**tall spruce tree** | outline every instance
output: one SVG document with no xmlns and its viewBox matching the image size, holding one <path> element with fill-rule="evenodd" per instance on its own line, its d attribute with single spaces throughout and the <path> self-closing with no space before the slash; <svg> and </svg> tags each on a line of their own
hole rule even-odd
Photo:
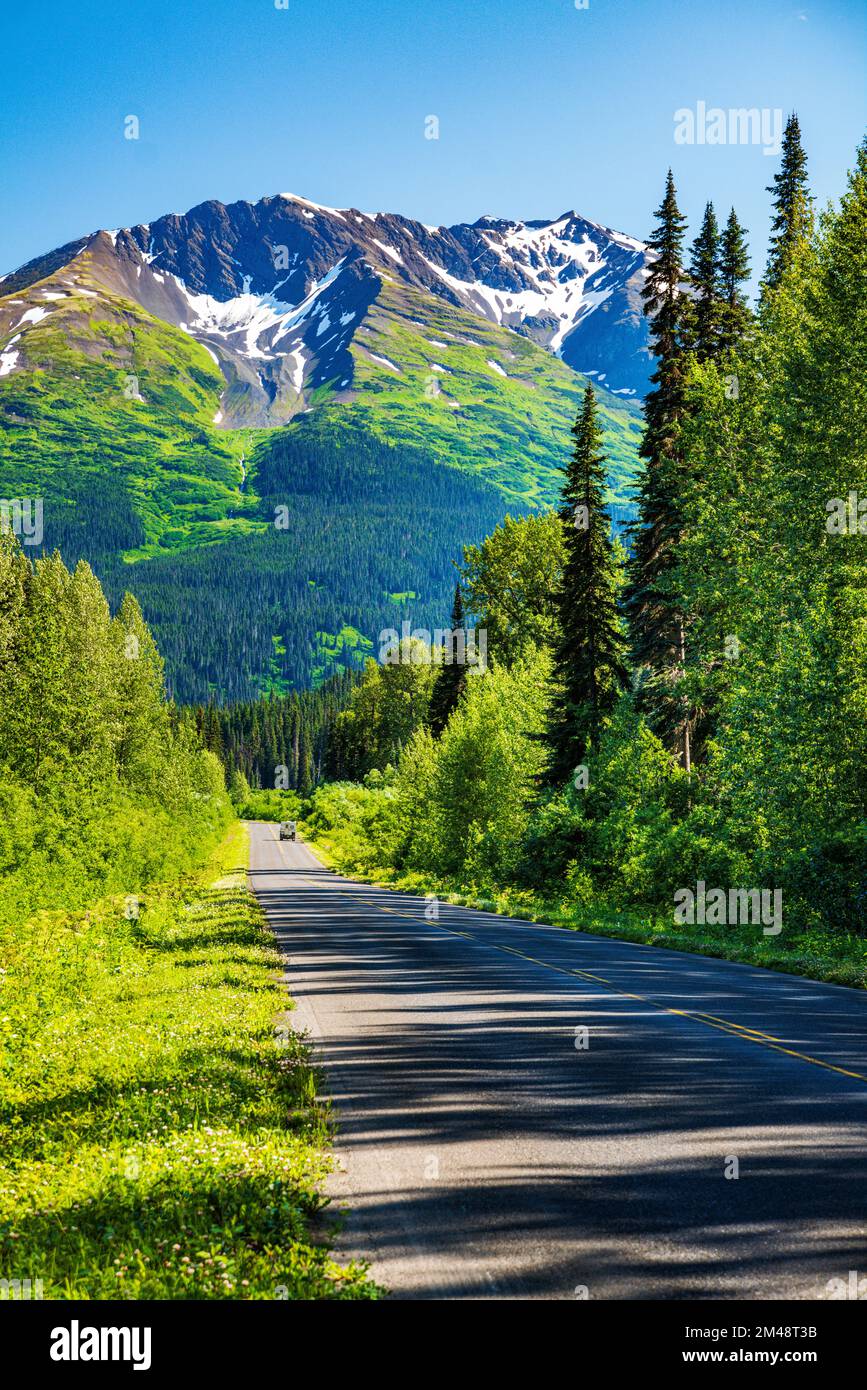
<svg viewBox="0 0 867 1390">
<path fill-rule="evenodd" d="M 750 268 L 746 231 L 739 222 L 734 208 L 732 208 L 720 238 L 718 264 L 719 290 L 721 309 L 718 347 L 721 355 L 731 351 L 741 339 L 752 318 L 743 287 L 749 278 Z"/>
<path fill-rule="evenodd" d="M 602 725 L 630 680 L 625 658 L 626 643 L 617 611 L 618 575 L 604 503 L 605 460 L 593 386 L 586 387 L 583 408 L 573 428 L 575 442 L 562 495 L 565 559 L 561 583 L 556 595 L 559 634 L 554 647 L 554 673 L 557 693 L 550 712 L 546 740 L 551 751 L 547 781 L 560 786 L 583 760 L 588 745 L 597 746 Z"/>
<path fill-rule="evenodd" d="M 439 736 L 445 728 L 452 713 L 457 706 L 466 684 L 467 677 L 466 666 L 453 660 L 454 646 L 450 641 L 446 654 L 447 658 L 437 674 L 431 697 L 428 721 L 433 736 Z M 464 629 L 464 613 L 461 587 L 456 585 L 451 618 L 452 633 Z"/>
<path fill-rule="evenodd" d="M 721 328 L 722 310 L 719 292 L 719 264 L 720 242 L 719 231 L 713 203 L 707 202 L 700 231 L 692 246 L 689 279 L 694 294 L 688 306 L 689 312 L 688 334 L 689 345 L 700 362 L 717 356 Z"/>
<path fill-rule="evenodd" d="M 679 689 L 685 658 L 685 623 L 670 582 L 674 561 L 673 551 L 681 529 L 678 501 L 680 489 L 676 439 L 685 408 L 686 347 L 684 329 L 690 311 L 683 291 L 685 275 L 682 258 L 685 219 L 678 209 L 674 179 L 669 169 L 663 202 L 656 213 L 657 225 L 647 244 L 657 256 L 649 265 L 643 296 L 645 313 L 650 319 L 651 345 L 657 364 L 644 406 L 645 428 L 639 452 L 644 461 L 638 496 L 638 518 L 629 530 L 632 547 L 625 600 L 633 662 L 643 675 L 636 702 L 652 728 L 679 757 L 686 768 L 690 766 L 690 719 Z"/>
<path fill-rule="evenodd" d="M 812 225 L 812 199 L 809 193 L 807 173 L 807 158 L 802 143 L 798 116 L 793 112 L 787 120 L 782 147 L 781 168 L 766 191 L 772 193 L 774 209 L 767 267 L 763 287 L 764 294 L 777 288 L 799 242 L 810 233 Z"/>
</svg>

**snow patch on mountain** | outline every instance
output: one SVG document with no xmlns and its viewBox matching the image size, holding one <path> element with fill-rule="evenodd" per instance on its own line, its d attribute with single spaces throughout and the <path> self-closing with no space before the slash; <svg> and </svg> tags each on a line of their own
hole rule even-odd
<svg viewBox="0 0 867 1390">
<path fill-rule="evenodd" d="M 287 201 L 301 204 L 306 209 L 312 209 L 335 217 L 342 221 L 345 221 L 344 214 L 335 208 L 330 207 L 316 203 L 299 195 L 295 195 L 291 193 L 282 193 L 277 196 Z"/>
<path fill-rule="evenodd" d="M 46 317 L 49 311 L 40 306 L 36 306 L 27 310 L 21 317 L 15 326 L 19 327 L 27 323 L 37 323 L 42 319 Z"/>
<path fill-rule="evenodd" d="M 370 353 L 370 358 L 399 374 L 401 373 L 401 368 L 389 359 L 385 357 L 372 353 Z"/>
<path fill-rule="evenodd" d="M 243 293 L 224 302 L 206 294 L 192 294 L 177 276 L 172 277 L 192 312 L 191 318 L 178 326 L 195 338 L 203 335 L 224 339 L 233 350 L 250 359 L 274 360 L 276 344 L 309 317 L 324 314 L 317 331 L 321 335 L 330 325 L 328 315 L 319 301 L 323 291 L 335 281 L 341 272 L 343 261 L 339 261 L 320 281 L 315 283 L 301 304 L 288 303 L 271 294 L 253 294 L 249 288 L 250 277 L 245 277 Z"/>
<path fill-rule="evenodd" d="M 428 254 L 423 257 L 430 268 L 469 308 L 502 325 L 517 329 L 530 321 L 551 352 L 561 356 L 565 340 L 591 314 L 610 298 L 624 274 L 638 267 L 646 250 L 640 242 L 568 213 L 549 223 L 512 223 L 483 218 L 471 230 L 477 233 L 500 267 L 470 281 L 451 271 Z M 609 274 L 611 244 L 619 249 L 618 275 Z"/>
<path fill-rule="evenodd" d="M 309 359 L 309 353 L 302 344 L 287 354 L 287 361 L 291 363 L 290 373 L 292 384 L 297 392 L 301 392 L 303 387 L 305 368 L 306 364 Z"/>
<path fill-rule="evenodd" d="M 402 266 L 404 262 L 402 257 L 396 250 L 385 243 L 378 238 L 373 238 L 375 244 L 397 264 Z"/>
</svg>

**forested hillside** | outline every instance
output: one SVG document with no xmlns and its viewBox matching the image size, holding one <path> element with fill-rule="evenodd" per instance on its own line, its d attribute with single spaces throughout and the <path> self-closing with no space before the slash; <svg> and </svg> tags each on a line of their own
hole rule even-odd
<svg viewBox="0 0 867 1390">
<path fill-rule="evenodd" d="M 867 915 L 867 309 L 867 145 L 861 147 L 840 206 L 814 214 L 797 117 L 790 118 L 774 184 L 771 250 L 755 314 L 742 293 L 749 266 L 745 235 L 733 212 L 720 227 L 710 204 L 690 250 L 670 174 L 650 245 L 658 252 L 644 290 L 657 367 L 646 411 L 637 517 L 626 558 L 601 517 L 604 446 L 592 392 L 586 394 L 558 514 L 508 522 L 465 556 L 462 590 L 478 625 L 487 629 L 489 668 L 454 687 L 449 719 L 440 734 L 430 713 L 445 672 L 420 653 L 399 666 L 370 667 L 333 733 L 350 781 L 318 789 L 308 807 L 309 827 L 344 869 L 496 901 L 498 896 L 570 922 L 862 984 Z M 740 892 L 774 904 L 773 917 L 727 917 Z M 673 913 L 689 894 L 703 905 L 697 919 Z"/>
<path fill-rule="evenodd" d="M 424 450 L 381 443 L 371 436 L 312 418 L 288 430 L 272 432 L 252 456 L 250 488 L 257 491 L 247 510 L 255 519 L 256 533 L 226 544 L 176 552 L 130 566 L 119 560 L 99 567 L 108 592 L 115 602 L 130 583 L 155 626 L 167 663 L 169 691 L 182 703 L 222 703 L 314 685 L 373 650 L 380 631 L 409 618 L 414 625 L 439 626 L 447 615 L 461 541 L 479 538 L 503 515 L 503 499 L 496 489 L 459 469 L 432 465 Z M 448 517 L 460 517 L 460 530 L 444 525 Z"/>
<path fill-rule="evenodd" d="M 342 302 L 342 271 L 314 276 L 299 322 L 311 341 L 295 345 L 305 390 L 293 386 L 295 358 L 265 302 L 245 293 L 218 305 L 233 327 L 210 335 L 219 353 L 192 333 L 197 305 L 129 239 L 103 232 L 67 248 L 69 260 L 46 257 L 4 283 L 0 303 L 0 497 L 42 499 L 45 525 L 35 549 L 92 565 L 115 605 L 127 590 L 135 594 L 164 655 L 169 693 L 181 702 L 229 702 L 318 684 L 334 670 L 351 668 L 395 617 L 429 626 L 446 617 L 459 546 L 479 539 L 505 514 L 550 505 L 556 491 L 556 461 L 585 379 L 534 341 L 460 304 L 437 276 L 434 290 L 393 280 L 383 268 L 363 272 L 376 301 Z M 609 496 L 622 515 L 635 466 L 641 416 L 635 402 L 599 388 L 609 454 Z M 281 408 L 246 411 L 249 373 L 280 361 L 278 379 L 264 382 Z M 280 341 L 275 353 L 255 346 L 265 322 Z M 276 201 L 307 236 L 307 220 L 291 200 Z M 334 332 L 318 292 L 334 285 Z M 257 241 L 248 251 L 272 265 L 268 247 Z M 395 264 L 373 238 L 377 260 Z M 640 252 L 619 247 L 618 255 L 640 260 Z"/>
</svg>

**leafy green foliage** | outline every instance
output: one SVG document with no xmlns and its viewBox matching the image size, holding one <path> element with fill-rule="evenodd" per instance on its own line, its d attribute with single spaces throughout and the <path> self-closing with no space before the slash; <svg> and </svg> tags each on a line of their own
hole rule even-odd
<svg viewBox="0 0 867 1390">
<path fill-rule="evenodd" d="M 554 511 L 517 519 L 508 515 L 500 525 L 478 545 L 466 545 L 460 573 L 468 608 L 481 628 L 487 631 L 488 654 L 509 665 L 526 652 L 531 652 L 551 643 L 556 634 L 557 610 L 555 596 L 561 583 L 565 552 L 562 521 Z"/>
<path fill-rule="evenodd" d="M 147 882 L 187 871 L 222 833 L 230 815 L 222 768 L 214 755 L 202 747 L 190 722 L 176 717 L 165 703 L 161 661 L 135 601 L 127 596 L 113 620 L 98 581 L 83 560 L 71 575 L 57 555 L 30 564 L 11 535 L 0 535 L 0 606 L 5 618 L 0 657 L 0 799 L 17 820 L 16 828 L 0 838 L 0 924 L 23 921 L 39 908 L 79 907 L 105 892 L 133 892 Z"/>
<path fill-rule="evenodd" d="M 863 145 L 841 205 L 822 216 L 814 236 L 793 241 L 777 282 L 734 343 L 705 357 L 686 353 L 676 362 L 676 391 L 651 406 L 649 476 L 660 482 L 657 541 L 647 532 L 639 558 L 653 562 L 654 582 L 641 592 L 649 624 L 674 613 L 682 622 L 670 687 L 699 755 L 688 764 L 645 716 L 646 700 L 624 693 L 586 754 L 587 786 L 566 781 L 539 795 L 539 733 L 562 694 L 549 659 L 567 622 L 551 601 L 552 579 L 564 584 L 563 526 L 556 515 L 509 520 L 480 545 L 468 548 L 461 578 L 474 611 L 489 625 L 494 660 L 488 674 L 472 679 L 439 738 L 420 726 L 392 767 L 368 774 L 362 787 L 319 788 L 308 805 L 308 825 L 340 867 L 412 889 L 658 944 L 696 950 L 864 986 L 867 907 L 864 852 L 867 817 L 867 146 Z M 673 920 L 674 893 L 701 880 L 712 886 L 782 892 L 782 934 L 767 938 L 749 922 L 687 927 Z M 670 186 L 659 241 L 675 272 L 679 222 Z M 585 689 L 564 720 L 564 731 L 578 737 L 591 699 Z M 660 283 L 656 300 L 665 307 L 668 285 Z"/>
<path fill-rule="evenodd" d="M 326 786 L 315 790 L 306 813 L 314 830 L 327 831 L 346 822 L 350 825 L 349 839 L 343 848 L 353 865 L 391 862 L 410 869 L 423 869 L 468 881 L 479 878 L 489 881 L 510 871 L 517 861 L 529 821 L 528 801 L 546 759 L 539 737 L 545 722 L 550 657 L 545 651 L 515 662 L 511 668 L 495 666 L 485 674 L 468 675 L 466 688 L 441 737 L 435 741 L 420 717 L 403 745 L 397 770 L 382 764 L 367 774 L 364 790 Z M 382 676 L 358 692 L 375 708 L 378 680 L 386 681 L 390 671 L 430 670 L 424 666 L 382 668 Z M 345 806 L 362 806 L 362 833 L 358 834 L 354 815 L 345 815 Z M 390 698 L 399 703 L 406 684 L 402 681 Z M 405 703 L 402 707 L 406 730 L 410 724 Z"/>
<path fill-rule="evenodd" d="M 306 1046 L 286 1024 L 274 1031 L 286 1008 L 279 951 L 240 872 L 209 887 L 214 871 L 243 868 L 245 844 L 235 835 L 202 878 L 148 892 L 134 921 L 126 913 L 123 899 L 107 898 L 84 913 L 59 909 L 0 934 L 5 969 L 0 1104 L 4 1159 L 0 1196 L 0 1260 L 6 1278 L 27 1277 L 37 1270 L 46 1299 L 343 1299 L 376 1297 L 379 1292 L 359 1265 L 339 1266 L 330 1256 L 319 1227 L 327 1131 Z"/>
<path fill-rule="evenodd" d="M 328 756 L 330 765 L 338 776 L 348 776 L 359 779 L 374 769 L 382 770 L 398 761 L 402 750 L 428 720 L 432 696 L 439 668 L 431 647 L 415 638 L 401 639 L 394 651 L 395 660 L 384 664 L 371 660 L 366 665 L 363 679 L 352 692 L 347 709 L 337 716 L 332 730 Z"/>
<path fill-rule="evenodd" d="M 298 792 L 263 789 L 258 791 L 250 791 L 248 795 L 239 801 L 237 808 L 239 816 L 246 820 L 279 822 L 284 820 L 297 819 L 300 813 L 301 801 Z"/>
<path fill-rule="evenodd" d="M 732 808 L 719 818 L 717 832 L 744 854 L 752 881 L 781 886 L 792 919 L 836 933 L 867 931 L 867 903 L 861 870 L 841 846 L 860 844 L 867 806 L 865 727 L 867 540 L 862 533 L 834 534 L 828 529 L 829 504 L 864 492 L 867 424 L 863 375 L 867 359 L 865 232 L 867 228 L 867 158 L 863 147 L 841 207 L 823 218 L 816 240 L 795 245 L 774 289 L 765 294 L 758 328 L 726 364 L 693 369 L 681 446 L 692 466 L 682 499 L 685 522 L 673 581 L 690 616 L 685 680 L 691 701 L 705 722 L 706 756 L 699 787 L 710 806 Z M 735 395 L 723 388 L 733 379 L 739 387 Z"/>
</svg>

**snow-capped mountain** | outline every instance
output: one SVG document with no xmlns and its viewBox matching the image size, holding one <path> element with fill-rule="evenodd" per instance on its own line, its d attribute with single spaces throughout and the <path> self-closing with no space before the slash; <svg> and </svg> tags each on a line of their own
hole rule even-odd
<svg viewBox="0 0 867 1390">
<path fill-rule="evenodd" d="M 365 320 L 387 284 L 417 291 L 405 308 L 414 325 L 424 327 L 424 296 L 430 295 L 531 339 L 618 395 L 642 396 L 651 366 L 640 296 L 648 251 L 641 242 L 569 212 L 552 221 L 515 222 L 484 217 L 472 225 L 430 227 L 400 215 L 323 207 L 288 193 L 251 203 L 206 202 L 183 215 L 169 214 L 150 224 L 98 232 L 29 263 L 0 283 L 4 303 L 52 277 L 36 308 L 49 313 L 51 298 L 76 289 L 76 260 L 86 252 L 88 278 L 198 339 L 218 362 L 226 382 L 217 424 L 278 424 L 309 408 L 313 392 L 327 384 L 336 393 L 352 391 L 356 351 L 364 348 Z M 4 356 L 3 371 L 12 372 L 27 356 Z"/>
</svg>

